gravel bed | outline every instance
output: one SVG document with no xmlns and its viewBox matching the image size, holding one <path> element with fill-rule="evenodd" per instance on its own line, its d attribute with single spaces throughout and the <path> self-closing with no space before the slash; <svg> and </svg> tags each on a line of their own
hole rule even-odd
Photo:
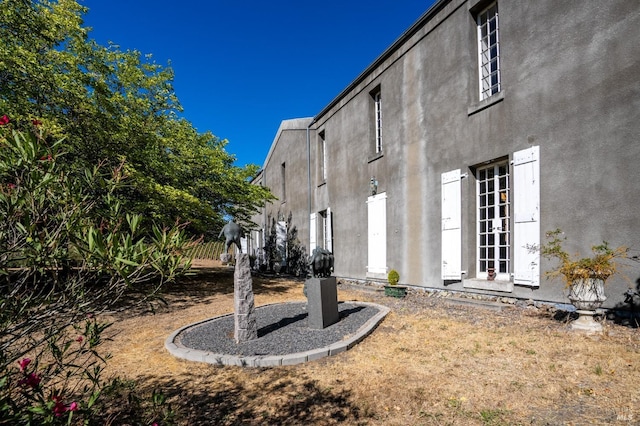
<svg viewBox="0 0 640 426">
<path fill-rule="evenodd" d="M 228 315 L 212 319 L 184 330 L 176 336 L 176 342 L 187 348 L 200 350 L 218 354 L 249 356 L 283 355 L 302 352 L 325 347 L 342 340 L 353 334 L 371 318 L 381 311 L 374 306 L 345 302 L 338 303 L 339 321 L 335 324 L 320 330 L 307 328 L 308 315 L 305 302 L 298 303 L 285 303 L 262 306 L 255 310 L 259 338 L 236 345 L 234 338 L 234 315 Z"/>
</svg>

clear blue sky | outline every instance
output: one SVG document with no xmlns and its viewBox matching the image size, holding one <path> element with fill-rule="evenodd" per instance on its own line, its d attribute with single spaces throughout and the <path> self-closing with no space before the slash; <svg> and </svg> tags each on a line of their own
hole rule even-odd
<svg viewBox="0 0 640 426">
<path fill-rule="evenodd" d="M 90 10 L 85 17 L 85 25 L 94 28 L 89 36 L 105 46 L 110 41 L 120 46 L 121 50 L 135 49 L 144 54 L 152 54 L 155 62 L 166 66 L 169 60 L 175 73 L 174 89 L 184 109 L 183 115 L 201 132 L 209 130 L 220 138 L 229 140 L 226 150 L 235 155 L 239 166 L 249 163 L 262 165 L 281 121 L 285 119 L 315 116 L 425 12 L 435 0 L 327 0 L 320 2 L 297 1 L 221 0 L 78 0 Z"/>
</svg>

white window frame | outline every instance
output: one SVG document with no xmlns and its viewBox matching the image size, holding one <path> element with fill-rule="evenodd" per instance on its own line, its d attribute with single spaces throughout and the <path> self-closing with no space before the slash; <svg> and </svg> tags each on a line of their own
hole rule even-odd
<svg viewBox="0 0 640 426">
<path fill-rule="evenodd" d="M 495 281 L 509 281 L 512 266 L 511 249 L 513 233 L 510 227 L 511 217 L 511 176 L 508 161 L 504 160 L 477 169 L 476 190 L 477 203 L 476 214 L 476 229 L 477 241 L 476 248 L 477 252 L 476 259 L 476 278 L 487 279 L 488 275 L 489 262 L 493 262 L 493 267 L 496 273 Z M 495 174 L 489 179 L 480 179 L 481 170 L 487 173 L 492 169 L 502 169 L 504 174 Z M 504 269 L 500 267 L 500 262 L 505 262 Z M 487 217 L 492 210 L 494 217 Z M 493 256 L 488 255 L 489 251 L 494 251 Z M 488 262 L 483 269 L 482 262 Z M 500 186 L 503 179 L 504 186 Z M 484 183 L 485 189 L 481 189 Z M 488 189 L 489 185 L 494 189 Z M 485 216 L 481 216 L 484 210 Z M 485 251 L 483 256 L 483 247 Z M 493 201 L 489 201 L 492 197 Z"/>
<path fill-rule="evenodd" d="M 327 209 L 319 213 L 322 220 L 322 232 L 323 248 L 329 251 L 333 252 L 333 247 L 332 216 L 331 209 L 327 207 Z"/>
<path fill-rule="evenodd" d="M 382 120 L 381 91 L 379 90 L 373 94 L 374 107 L 375 115 L 375 150 L 376 154 L 382 153 Z"/>
<path fill-rule="evenodd" d="M 477 15 L 478 56 L 479 74 L 479 92 L 481 101 L 501 91 L 500 58 L 499 24 L 498 15 L 498 3 L 494 2 Z"/>
<path fill-rule="evenodd" d="M 327 179 L 327 144 L 325 135 L 326 135 L 324 130 L 318 133 L 319 140 L 318 147 L 318 166 L 319 170 L 318 177 L 320 181 L 319 184 L 325 183 Z"/>
<path fill-rule="evenodd" d="M 281 165 L 281 181 L 282 179 L 281 185 L 282 197 L 281 202 L 285 203 L 287 198 L 286 189 L 286 164 L 284 161 Z"/>
</svg>

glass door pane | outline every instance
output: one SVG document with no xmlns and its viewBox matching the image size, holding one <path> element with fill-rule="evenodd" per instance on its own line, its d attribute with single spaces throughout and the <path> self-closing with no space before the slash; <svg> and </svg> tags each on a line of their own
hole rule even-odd
<svg viewBox="0 0 640 426">
<path fill-rule="evenodd" d="M 502 280 L 509 280 L 510 260 L 510 231 L 509 168 L 507 163 L 499 163 L 485 168 L 479 169 L 477 175 L 477 182 L 478 210 L 477 214 L 478 226 L 478 248 L 477 255 L 478 259 L 477 272 L 478 278 L 482 278 Z"/>
</svg>

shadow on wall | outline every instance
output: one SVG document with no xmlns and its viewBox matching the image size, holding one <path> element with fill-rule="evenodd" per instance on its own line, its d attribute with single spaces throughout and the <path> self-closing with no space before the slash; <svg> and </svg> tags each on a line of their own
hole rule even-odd
<svg viewBox="0 0 640 426">
<path fill-rule="evenodd" d="M 625 300 L 615 306 L 608 316 L 610 320 L 612 320 L 617 324 L 635 328 L 640 328 L 640 277 L 635 280 L 635 289 L 629 288 L 624 294 Z"/>
</svg>

